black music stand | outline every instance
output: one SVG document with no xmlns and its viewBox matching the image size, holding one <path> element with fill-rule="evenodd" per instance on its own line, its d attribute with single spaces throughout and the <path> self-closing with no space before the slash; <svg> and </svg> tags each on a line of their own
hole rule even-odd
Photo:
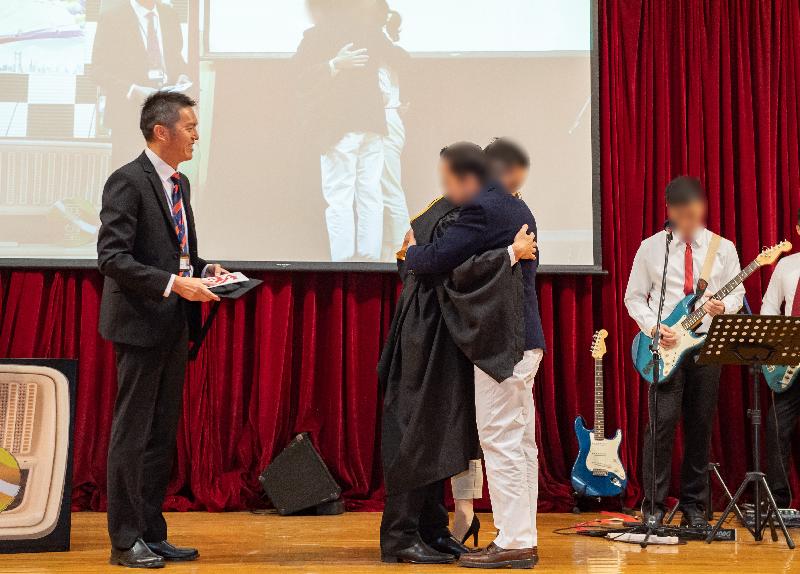
<svg viewBox="0 0 800 574">
<path fill-rule="evenodd" d="M 795 547 L 766 480 L 765 474 L 759 469 L 761 452 L 760 441 L 761 412 L 760 407 L 760 380 L 761 368 L 763 364 L 796 365 L 800 356 L 800 317 L 745 315 L 721 315 L 714 318 L 698 359 L 701 364 L 722 364 L 749 365 L 753 376 L 753 391 L 752 408 L 748 410 L 753 434 L 753 470 L 746 473 L 746 477 L 707 537 L 706 542 L 710 544 L 749 485 L 753 486 L 755 517 L 752 527 L 742 521 L 756 541 L 762 541 L 765 528 L 769 524 L 773 542 L 778 540 L 773 518 L 777 520 L 790 549 Z M 762 502 L 767 504 L 766 514 L 762 517 Z"/>
</svg>

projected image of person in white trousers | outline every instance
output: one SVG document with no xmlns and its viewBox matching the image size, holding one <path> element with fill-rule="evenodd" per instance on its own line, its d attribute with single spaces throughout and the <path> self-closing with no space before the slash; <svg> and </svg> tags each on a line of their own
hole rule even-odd
<svg viewBox="0 0 800 574">
<path fill-rule="evenodd" d="M 387 135 L 383 137 L 384 153 L 384 166 L 381 178 L 381 186 L 386 217 L 384 230 L 382 260 L 393 260 L 395 254 L 400 248 L 410 223 L 410 219 L 405 192 L 402 183 L 402 155 L 406 141 L 406 131 L 401 115 L 403 104 L 401 99 L 398 66 L 405 58 L 394 58 L 395 66 L 389 66 L 385 61 L 379 70 L 379 81 L 384 100 L 387 129 Z M 379 2 L 386 10 L 386 35 L 393 42 L 398 43 L 402 19 L 398 12 L 389 10 L 386 2 Z"/>
<path fill-rule="evenodd" d="M 346 261 L 355 259 L 369 261 L 380 261 L 383 232 L 383 214 L 384 206 L 381 188 L 381 177 L 384 167 L 384 149 L 383 138 L 380 134 L 365 132 L 351 132 L 344 135 L 338 143 L 321 156 L 322 192 L 327 205 L 325 215 L 329 236 L 332 261 Z"/>
</svg>

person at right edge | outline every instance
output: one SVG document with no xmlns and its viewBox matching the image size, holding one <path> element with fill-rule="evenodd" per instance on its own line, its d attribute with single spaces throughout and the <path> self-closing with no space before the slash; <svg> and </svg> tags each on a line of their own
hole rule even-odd
<svg viewBox="0 0 800 574">
<path fill-rule="evenodd" d="M 538 494 L 538 452 L 535 439 L 535 409 L 533 397 L 533 383 L 545 350 L 545 342 L 540 319 L 535 283 L 538 259 L 520 261 L 523 294 L 518 312 L 523 318 L 523 352 L 508 374 L 499 377 L 488 372 L 484 365 L 474 360 L 475 409 L 479 439 L 483 451 L 495 524 L 499 531 L 497 538 L 485 550 L 460 555 L 459 566 L 475 568 L 533 568 L 538 562 L 536 519 Z M 408 273 L 420 278 L 451 272 L 472 257 L 511 245 L 521 226 L 525 226 L 536 234 L 536 222 L 528 206 L 497 181 L 497 173 L 493 173 L 476 199 L 461 209 L 458 219 L 442 235 L 426 245 L 418 245 L 412 235 L 406 255 L 405 265 Z M 493 295 L 498 299 L 507 298 L 507 294 L 498 290 Z M 492 344 L 489 337 L 475 343 L 485 346 Z"/>
<path fill-rule="evenodd" d="M 792 501 L 792 495 L 788 480 L 789 458 L 792 437 L 800 415 L 800 385 L 796 380 L 789 388 L 779 393 L 775 391 L 773 405 L 766 417 L 767 480 L 771 491 L 779 508 L 789 508 Z M 760 313 L 764 315 L 780 315 L 783 304 L 785 316 L 800 316 L 800 252 L 779 260 L 772 275 L 766 292 L 764 296 Z M 800 237 L 800 210 L 796 232 Z"/>
<path fill-rule="evenodd" d="M 682 525 L 706 529 L 705 506 L 712 425 L 716 410 L 721 369 L 718 365 L 704 365 L 696 363 L 696 354 L 686 356 L 667 381 L 650 387 L 650 403 L 652 411 L 657 393 L 657 412 L 654 437 L 649 423 L 645 434 L 642 461 L 645 496 L 642 505 L 644 523 L 650 522 L 652 501 L 655 509 L 652 516 L 657 525 L 662 523 L 666 508 L 664 502 L 668 492 L 675 434 L 679 421 L 683 419 L 684 446 L 679 503 L 682 514 Z M 705 190 L 698 179 L 682 176 L 671 181 L 666 188 L 667 214 L 674 233 L 668 262 L 663 317 L 668 316 L 681 300 L 699 290 L 712 295 L 742 270 L 734 243 L 717 236 L 706 228 L 707 203 Z M 642 242 L 635 256 L 624 300 L 629 314 L 643 332 L 650 336 L 655 333 L 665 257 L 666 231 L 661 231 Z M 695 306 L 704 306 L 707 315 L 694 331 L 699 334 L 706 333 L 714 315 L 737 313 L 742 306 L 744 287 L 740 285 L 721 301 L 702 297 Z M 661 346 L 668 350 L 678 343 L 676 331 L 661 324 Z M 711 266 L 705 290 L 698 284 L 702 270 Z M 655 448 L 655 469 L 651 461 Z"/>
</svg>

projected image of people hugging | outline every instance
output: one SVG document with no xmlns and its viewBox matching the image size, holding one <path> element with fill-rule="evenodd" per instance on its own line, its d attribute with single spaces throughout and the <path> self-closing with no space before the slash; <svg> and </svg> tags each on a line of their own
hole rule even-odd
<svg viewBox="0 0 800 574">
<path fill-rule="evenodd" d="M 356 0 L 334 3 L 330 0 L 306 0 L 313 26 L 306 31 L 294 58 L 299 77 L 298 93 L 304 139 L 314 144 L 320 155 L 321 191 L 326 203 L 325 217 L 330 245 L 331 260 L 336 262 L 357 261 L 377 262 L 381 260 L 385 231 L 389 239 L 389 252 L 397 251 L 409 222 L 407 205 L 400 178 L 400 157 L 405 137 L 399 110 L 401 106 L 398 77 L 408 55 L 386 33 L 391 13 L 385 0 Z M 384 210 L 388 205 L 390 229 L 384 231 Z"/>
<path fill-rule="evenodd" d="M 438 151 L 449 142 L 467 140 L 486 146 L 499 135 L 518 141 L 530 154 L 533 169 L 521 197 L 536 212 L 543 270 L 599 271 L 599 155 L 599 125 L 596 112 L 595 0 L 95 0 L 0 0 L 0 174 L 0 264 L 67 261 L 93 266 L 102 186 L 111 173 L 143 150 L 137 118 L 143 99 L 157 91 L 183 92 L 197 101 L 200 136 L 192 160 L 181 167 L 193 182 L 192 205 L 206 254 L 239 270 L 391 270 L 412 218 L 438 196 Z"/>
</svg>

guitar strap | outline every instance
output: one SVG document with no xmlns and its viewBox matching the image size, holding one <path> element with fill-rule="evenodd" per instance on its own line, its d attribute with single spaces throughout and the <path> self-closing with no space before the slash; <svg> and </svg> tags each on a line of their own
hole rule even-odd
<svg viewBox="0 0 800 574">
<path fill-rule="evenodd" d="M 700 300 L 704 294 L 707 288 L 716 255 L 718 251 L 721 241 L 721 237 L 718 235 L 712 232 L 707 253 L 701 271 L 696 288 L 696 294 L 694 301 Z"/>
</svg>

